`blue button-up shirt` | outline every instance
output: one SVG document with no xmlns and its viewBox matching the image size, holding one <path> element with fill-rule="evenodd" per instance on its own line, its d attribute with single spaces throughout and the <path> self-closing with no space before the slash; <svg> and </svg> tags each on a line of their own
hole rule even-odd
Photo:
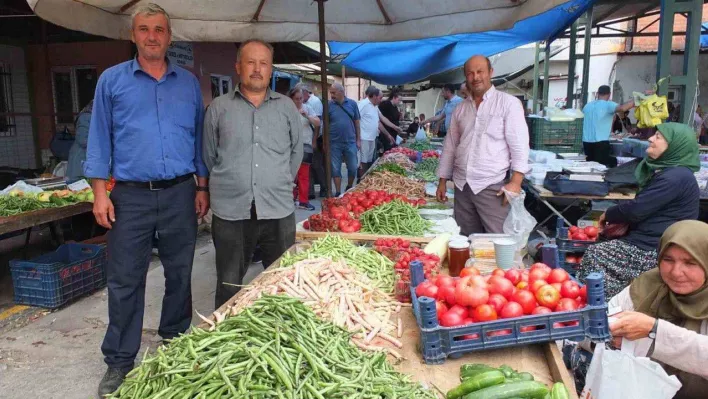
<svg viewBox="0 0 708 399">
<path fill-rule="evenodd" d="M 204 110 L 199 82 L 193 74 L 169 62 L 164 76 L 158 81 L 143 71 L 136 58 L 109 68 L 101 75 L 97 84 L 90 126 L 86 160 L 84 164 L 84 176 L 91 178 L 107 179 L 110 172 L 117 181 L 147 181 L 168 180 L 179 176 L 196 172 L 197 176 L 206 177 L 208 172 L 202 160 L 202 134 Z"/>
<path fill-rule="evenodd" d="M 453 113 L 455 109 L 463 100 L 462 98 L 454 94 L 451 99 L 446 101 L 444 105 L 443 110 L 445 114 L 445 132 L 449 131 L 449 126 L 450 128 Z"/>
</svg>

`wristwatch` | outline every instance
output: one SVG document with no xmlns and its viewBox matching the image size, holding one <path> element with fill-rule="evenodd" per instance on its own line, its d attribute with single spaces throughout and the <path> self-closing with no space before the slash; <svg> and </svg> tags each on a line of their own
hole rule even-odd
<svg viewBox="0 0 708 399">
<path fill-rule="evenodd" d="M 197 192 L 209 192 L 209 187 L 207 186 L 197 186 L 196 189 Z"/>
<path fill-rule="evenodd" d="M 657 317 L 653 326 L 648 335 L 649 338 L 651 339 L 655 339 L 657 331 L 659 319 Z"/>
</svg>

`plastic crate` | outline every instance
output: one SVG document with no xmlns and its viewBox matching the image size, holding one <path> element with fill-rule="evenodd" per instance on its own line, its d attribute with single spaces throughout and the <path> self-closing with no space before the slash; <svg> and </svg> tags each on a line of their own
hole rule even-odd
<svg viewBox="0 0 708 399">
<path fill-rule="evenodd" d="M 106 250 L 104 246 L 86 244 L 73 243 L 62 245 L 54 252 L 43 255 L 29 261 L 21 260 L 11 260 L 10 265 L 14 289 L 14 299 L 16 303 L 53 309 L 104 286 L 106 282 L 105 266 L 106 258 Z"/>
<path fill-rule="evenodd" d="M 583 151 L 582 142 L 583 118 L 572 121 L 556 122 L 552 122 L 542 118 L 527 118 L 527 123 L 529 128 L 530 142 L 530 148 L 536 150 L 550 151 L 556 153 L 578 153 Z"/>
<path fill-rule="evenodd" d="M 420 331 L 420 347 L 425 364 L 443 364 L 448 357 L 456 358 L 471 352 L 555 341 L 564 339 L 581 340 L 587 337 L 594 341 L 606 341 L 610 338 L 607 315 L 607 305 L 605 301 L 603 274 L 593 272 L 587 279 L 588 303 L 586 307 L 580 310 L 547 314 L 523 316 L 518 318 L 497 320 L 456 327 L 443 327 L 438 324 L 435 300 L 427 297 L 417 297 L 414 288 L 424 280 L 421 262 L 411 262 L 411 294 L 414 314 Z M 521 332 L 521 328 L 533 326 L 537 329 Z M 554 326 L 555 323 L 575 323 L 569 326 Z"/>
</svg>

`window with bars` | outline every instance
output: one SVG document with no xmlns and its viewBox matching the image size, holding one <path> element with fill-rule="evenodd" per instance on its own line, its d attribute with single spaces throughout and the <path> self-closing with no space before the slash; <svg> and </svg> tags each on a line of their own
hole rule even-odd
<svg viewBox="0 0 708 399">
<path fill-rule="evenodd" d="M 0 63 L 0 137 L 11 137 L 15 136 L 15 126 L 13 112 L 13 104 L 11 78 L 11 74 L 9 68 Z"/>
<path fill-rule="evenodd" d="M 56 124 L 58 129 L 62 129 L 66 127 L 73 131 L 76 114 L 93 99 L 98 76 L 95 66 L 75 66 L 73 67 L 56 67 L 52 69 L 52 79 L 54 95 L 54 106 L 56 117 Z"/>
</svg>

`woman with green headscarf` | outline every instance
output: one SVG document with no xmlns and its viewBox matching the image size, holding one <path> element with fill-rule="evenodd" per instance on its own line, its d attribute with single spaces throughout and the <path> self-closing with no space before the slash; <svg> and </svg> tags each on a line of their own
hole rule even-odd
<svg viewBox="0 0 708 399">
<path fill-rule="evenodd" d="M 649 139 L 649 146 L 646 156 L 638 165 L 634 173 L 640 189 L 634 200 L 623 202 L 608 209 L 600 219 L 600 228 L 604 230 L 606 226 L 625 226 L 627 231 L 622 237 L 590 246 L 584 254 L 578 273 L 579 279 L 584 279 L 589 273 L 600 271 L 604 273 L 606 294 L 610 298 L 618 293 L 640 274 L 655 267 L 657 258 L 657 249 L 660 237 L 669 226 L 678 221 L 697 219 L 699 214 L 700 192 L 694 173 L 700 169 L 698 145 L 695 137 L 695 133 L 690 126 L 678 123 L 664 123 L 657 127 L 657 133 Z"/>
<path fill-rule="evenodd" d="M 649 357 L 663 366 L 669 375 L 677 375 L 683 386 L 674 398 L 708 398 L 708 224 L 692 220 L 675 223 L 667 229 L 660 241 L 658 267 L 643 273 L 609 302 L 608 307 L 622 310 L 610 322 L 613 347 L 620 348 L 624 340 L 634 341 L 633 355 L 643 357 Z M 584 384 L 584 375 L 591 358 L 590 354 L 577 347 L 568 347 L 567 356 L 580 390 Z"/>
</svg>

